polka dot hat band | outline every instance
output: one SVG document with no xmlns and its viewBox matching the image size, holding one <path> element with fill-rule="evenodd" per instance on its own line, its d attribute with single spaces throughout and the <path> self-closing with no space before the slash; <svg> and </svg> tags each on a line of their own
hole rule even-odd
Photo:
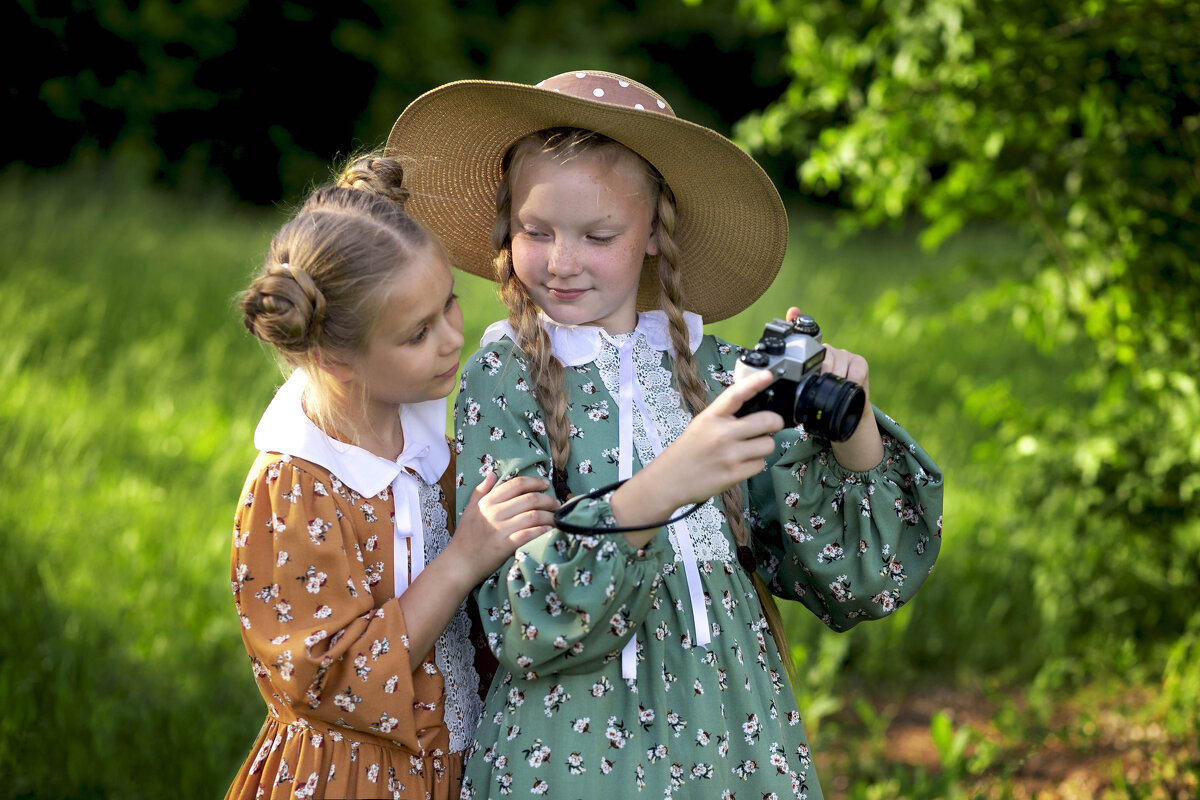
<svg viewBox="0 0 1200 800">
<path fill-rule="evenodd" d="M 754 160 L 727 138 L 708 128 L 678 118 L 664 98 L 635 80 L 604 71 L 574 71 L 550 77 L 536 85 L 474 80 L 451 82 L 423 94 L 407 107 L 394 124 L 384 151 L 405 164 L 405 184 L 411 193 L 405 209 L 439 235 L 456 267 L 494 281 L 491 233 L 495 215 L 495 196 L 505 152 L 524 135 L 547 128 L 572 127 L 595 131 L 620 142 L 650 162 L 661 173 L 676 198 L 679 220 L 674 237 L 679 247 L 685 309 L 700 314 L 707 322 L 723 319 L 746 309 L 770 286 L 782 263 L 787 241 L 787 218 L 776 188 Z M 659 307 L 656 277 L 644 274 L 637 301 L 640 311 Z"/>
</svg>

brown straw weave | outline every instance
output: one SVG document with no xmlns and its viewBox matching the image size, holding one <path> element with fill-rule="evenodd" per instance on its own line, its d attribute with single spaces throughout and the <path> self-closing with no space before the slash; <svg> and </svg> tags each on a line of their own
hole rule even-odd
<svg viewBox="0 0 1200 800">
<path fill-rule="evenodd" d="M 457 268 L 495 281 L 490 237 L 495 215 L 495 197 L 503 155 L 513 143 L 528 133 L 551 127 L 575 127 L 596 131 L 624 144 L 654 165 L 674 192 L 679 212 L 675 239 L 680 248 L 685 308 L 713 322 L 747 309 L 769 287 L 781 265 L 787 242 L 787 219 L 779 194 L 766 174 L 749 155 L 715 131 L 678 118 L 662 98 L 642 84 L 612 73 L 580 70 L 555 76 L 536 86 L 504 82 L 469 80 L 445 84 L 415 99 L 397 119 L 386 145 L 387 154 L 402 160 L 410 196 L 405 209 L 439 235 Z M 657 279 L 644 273 L 638 296 L 638 310 L 658 309 Z"/>
</svg>

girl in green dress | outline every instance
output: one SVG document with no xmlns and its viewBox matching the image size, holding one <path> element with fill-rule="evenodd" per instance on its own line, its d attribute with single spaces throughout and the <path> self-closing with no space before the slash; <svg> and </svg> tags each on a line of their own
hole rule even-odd
<svg viewBox="0 0 1200 800">
<path fill-rule="evenodd" d="M 418 98 L 397 120 L 386 151 L 405 160 L 412 188 L 411 213 L 439 234 L 459 268 L 497 280 L 510 317 L 490 327 L 462 374 L 455 410 L 458 507 L 488 475 L 546 477 L 565 501 L 555 529 L 522 547 L 476 591 L 490 645 L 500 662 L 466 768 L 462 796 L 820 798 L 821 792 L 785 666 L 773 595 L 799 601 L 836 631 L 889 614 L 912 597 L 931 569 L 940 545 L 942 474 L 910 436 L 882 412 L 865 413 L 851 436 L 833 443 L 799 426 L 785 429 L 775 412 L 736 413 L 771 377 L 765 370 L 733 383 L 739 348 L 702 332 L 702 319 L 721 319 L 745 309 L 770 285 L 783 259 L 787 221 L 777 190 L 753 160 L 720 134 L 677 118 L 664 100 L 645 86 L 611 73 L 574 71 L 532 86 L 482 81 L 449 83 Z M 828 347 L 822 369 L 858 383 L 869 394 L 867 362 L 859 355 Z M 675 512 L 698 504 L 685 519 Z"/>
</svg>

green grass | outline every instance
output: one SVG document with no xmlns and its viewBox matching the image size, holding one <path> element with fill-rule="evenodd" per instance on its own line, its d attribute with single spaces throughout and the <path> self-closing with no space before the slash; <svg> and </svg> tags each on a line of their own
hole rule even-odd
<svg viewBox="0 0 1200 800">
<path fill-rule="evenodd" d="M 125 182 L 117 164 L 53 174 L 0 174 L 0 320 L 0 524 L 3 528 L 0 659 L 0 798 L 211 797 L 223 794 L 265 714 L 242 649 L 228 587 L 229 525 L 253 451 L 252 428 L 282 377 L 268 353 L 242 329 L 234 305 L 284 212 L 236 206 L 219 198 L 166 195 Z M 922 253 L 909 230 L 872 232 L 832 246 L 824 243 L 827 213 L 797 205 L 789 257 L 772 290 L 747 313 L 710 328 L 737 343 L 753 344 L 764 322 L 794 304 L 819 318 L 828 342 L 864 354 L 870 362 L 872 398 L 919 439 L 947 473 L 945 546 L 937 569 L 916 601 L 892 617 L 836 636 L 796 608 L 784 609 L 804 680 L 797 690 L 821 757 L 840 765 L 832 746 L 883 746 L 867 712 L 853 698 L 902 695 L 912 687 L 964 685 L 980 679 L 1033 691 L 1046 682 L 1044 662 L 1107 669 L 1156 683 L 1163 664 L 1174 665 L 1175 712 L 1197 697 L 1196 630 L 1173 648 L 1126 640 L 1101 651 L 1074 640 L 1058 643 L 1036 548 L 1038 529 L 1013 506 L 1019 490 L 1037 477 L 997 467 L 1013 425 L 1044 407 L 1085 406 L 1089 401 L 1061 381 L 1078 353 L 1041 353 L 1014 332 L 1011 281 L 1020 278 L 1023 244 L 1001 230 L 972 230 L 935 254 Z M 875 762 L 844 778 L 847 796 L 873 796 L 864 781 L 904 788 L 897 796 L 937 797 L 951 768 L 968 775 L 967 756 L 956 750 L 954 732 L 942 721 L 933 729 L 947 752 L 940 778 Z M 491 283 L 460 274 L 468 348 L 502 312 Z M 1195 735 L 1194 716 L 1173 714 L 1179 736 Z"/>
</svg>

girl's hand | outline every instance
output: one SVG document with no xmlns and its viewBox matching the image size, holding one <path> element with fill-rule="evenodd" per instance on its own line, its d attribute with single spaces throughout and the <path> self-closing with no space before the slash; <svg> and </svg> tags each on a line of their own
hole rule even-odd
<svg viewBox="0 0 1200 800">
<path fill-rule="evenodd" d="M 549 482 L 538 478 L 518 477 L 497 485 L 497 476 L 490 472 L 472 494 L 449 545 L 421 571 L 398 599 L 407 630 L 410 661 L 415 664 L 424 659 L 463 601 L 475 587 L 500 567 L 516 549 L 550 529 L 557 501 L 543 493 Z"/>
<path fill-rule="evenodd" d="M 869 369 L 867 361 L 860 355 L 826 345 L 826 355 L 821 367 L 822 373 L 831 373 L 859 384 L 865 393 L 867 405 L 856 429 L 847 441 L 831 443 L 834 455 L 840 465 L 847 470 L 863 472 L 871 470 L 881 462 L 884 456 L 882 441 L 870 402 L 870 393 L 868 381 Z M 789 307 L 786 316 L 787 321 L 792 321 L 802 313 L 798 307 Z"/>
<path fill-rule="evenodd" d="M 544 492 L 550 485 L 545 479 L 531 477 L 516 477 L 498 484 L 498 475 L 490 471 L 483 481 L 474 489 L 461 517 L 447 553 L 453 548 L 456 555 L 461 556 L 474 586 L 490 575 L 521 546 L 550 530 L 553 523 L 553 512 L 560 506 L 556 499 Z"/>
<path fill-rule="evenodd" d="M 863 356 L 844 350 L 832 347 L 826 344 L 826 353 L 824 361 L 821 366 L 821 373 L 831 373 L 859 384 L 863 389 L 869 403 L 870 394 L 868 381 L 869 365 Z M 788 309 L 786 316 L 788 322 L 794 321 L 802 313 L 799 308 L 793 306 Z"/>
<path fill-rule="evenodd" d="M 775 412 L 761 411 L 742 417 L 734 416 L 743 404 L 771 382 L 773 375 L 763 370 L 735 383 L 723 392 L 706 408 L 694 417 L 682 434 L 653 460 L 614 493 L 611 499 L 613 514 L 620 526 L 651 525 L 666 519 L 677 509 L 687 504 L 706 501 L 729 487 L 762 471 L 767 457 L 776 447 L 772 435 L 783 428 L 783 419 Z M 641 546 L 652 537 L 653 531 L 625 535 L 632 545 Z"/>
</svg>

